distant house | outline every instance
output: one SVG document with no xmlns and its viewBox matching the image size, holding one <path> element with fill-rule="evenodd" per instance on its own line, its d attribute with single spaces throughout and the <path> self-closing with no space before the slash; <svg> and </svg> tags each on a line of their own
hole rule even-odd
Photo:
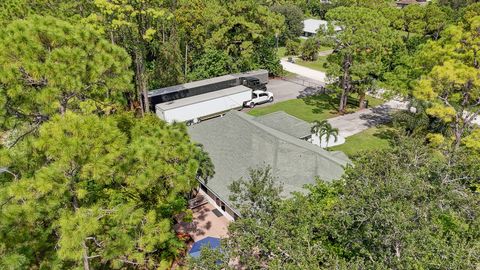
<svg viewBox="0 0 480 270">
<path fill-rule="evenodd" d="M 343 152 L 329 152 L 306 141 L 311 135 L 309 124 L 283 112 L 279 112 L 259 117 L 254 117 L 238 111 L 231 111 L 224 116 L 206 121 L 189 127 L 188 132 L 194 142 L 201 143 L 210 156 L 215 167 L 215 175 L 206 183 L 201 183 L 201 189 L 218 208 L 222 210 L 223 214 L 231 219 L 238 217 L 239 213 L 232 205 L 229 199 L 230 192 L 228 187 L 232 182 L 241 178 L 248 179 L 248 169 L 264 165 L 270 165 L 274 174 L 283 185 L 285 197 L 289 197 L 292 191 L 304 192 L 304 184 L 315 184 L 316 177 L 326 181 L 340 178 L 344 170 L 344 166 L 350 162 Z"/>
<path fill-rule="evenodd" d="M 327 30 L 328 24 L 328 22 L 324 20 L 314 19 L 307 19 L 303 21 L 304 25 L 302 37 L 308 37 L 315 36 L 319 30 L 323 31 Z M 340 31 L 341 29 L 340 27 L 336 26 L 335 27 L 335 31 Z"/>
<path fill-rule="evenodd" d="M 425 5 L 431 0 L 398 0 L 396 3 L 398 8 L 403 8 L 409 5 L 416 4 L 421 5 Z"/>
</svg>

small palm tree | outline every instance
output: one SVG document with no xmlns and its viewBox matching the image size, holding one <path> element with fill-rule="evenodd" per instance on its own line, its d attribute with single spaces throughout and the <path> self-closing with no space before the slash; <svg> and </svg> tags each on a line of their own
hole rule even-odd
<svg viewBox="0 0 480 270">
<path fill-rule="evenodd" d="M 321 146 L 321 140 L 325 135 L 326 143 L 326 148 L 328 148 L 329 139 L 333 137 L 335 142 L 337 142 L 338 138 L 338 134 L 339 132 L 338 128 L 333 128 L 330 123 L 329 124 L 327 120 L 319 121 L 315 120 L 317 121 L 314 121 L 314 124 L 311 129 L 311 132 L 319 137 L 320 143 Z"/>
</svg>

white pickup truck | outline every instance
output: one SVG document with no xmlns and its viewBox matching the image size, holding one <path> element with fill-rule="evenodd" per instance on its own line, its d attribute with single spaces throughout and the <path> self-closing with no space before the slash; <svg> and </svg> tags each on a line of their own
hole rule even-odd
<svg viewBox="0 0 480 270">
<path fill-rule="evenodd" d="M 245 107 L 254 108 L 256 105 L 266 103 L 275 101 L 274 100 L 274 98 L 273 93 L 266 91 L 258 90 L 256 90 L 252 92 L 252 98 L 251 100 L 244 103 L 244 105 Z"/>
</svg>

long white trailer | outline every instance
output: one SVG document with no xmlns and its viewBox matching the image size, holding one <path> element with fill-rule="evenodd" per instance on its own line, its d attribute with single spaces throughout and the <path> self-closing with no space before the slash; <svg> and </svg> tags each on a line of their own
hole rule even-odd
<svg viewBox="0 0 480 270">
<path fill-rule="evenodd" d="M 157 104 L 155 107 L 156 113 L 158 117 L 170 123 L 174 122 L 180 122 L 195 123 L 203 119 L 218 115 L 234 109 L 241 109 L 246 101 L 252 100 L 252 91 L 250 88 L 240 85 L 208 93 Z"/>
</svg>

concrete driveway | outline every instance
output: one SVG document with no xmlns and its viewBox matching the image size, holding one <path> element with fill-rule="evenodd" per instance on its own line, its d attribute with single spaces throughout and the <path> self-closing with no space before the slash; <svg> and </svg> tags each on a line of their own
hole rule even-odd
<svg viewBox="0 0 480 270">
<path fill-rule="evenodd" d="M 339 128 L 339 135 L 342 137 L 348 137 L 354 135 L 372 127 L 389 122 L 391 119 L 390 113 L 394 110 L 405 110 L 407 107 L 407 102 L 392 100 L 379 106 L 373 108 L 361 110 L 354 113 L 344 115 L 328 119 L 328 122 L 335 128 Z"/>
<path fill-rule="evenodd" d="M 319 81 L 325 83 L 327 80 L 326 74 L 323 72 L 312 69 L 288 62 L 287 59 L 281 59 L 281 64 L 284 70 L 288 71 L 289 72 L 297 74 L 307 78 Z"/>
</svg>

